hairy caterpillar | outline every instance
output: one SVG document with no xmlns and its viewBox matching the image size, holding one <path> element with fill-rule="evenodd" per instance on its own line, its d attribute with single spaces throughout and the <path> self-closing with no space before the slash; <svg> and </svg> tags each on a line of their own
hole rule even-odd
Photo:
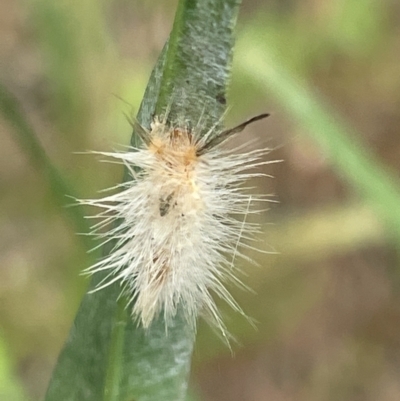
<svg viewBox="0 0 400 401">
<path fill-rule="evenodd" d="M 132 315 L 147 329 L 155 317 L 163 313 L 167 325 L 175 315 L 180 304 L 190 326 L 194 329 L 199 312 L 225 333 L 225 329 L 211 294 L 215 293 L 235 309 L 241 312 L 240 308 L 226 289 L 223 282 L 230 280 L 241 283 L 234 275 L 233 260 L 240 253 L 238 246 L 243 238 L 248 238 L 258 228 L 246 221 L 246 215 L 250 212 L 253 201 L 263 200 L 262 196 L 249 196 L 241 187 L 247 179 L 263 174 L 248 171 L 258 166 L 269 163 L 262 160 L 268 149 L 239 152 L 241 148 L 226 150 L 222 145 L 252 122 L 265 118 L 269 114 L 261 114 L 231 129 L 219 131 L 214 127 L 200 137 L 200 127 L 190 128 L 167 123 L 167 118 L 154 118 L 149 131 L 135 123 L 135 130 L 142 140 L 141 146 L 122 153 L 101 153 L 124 164 L 134 179 L 120 185 L 120 192 L 100 199 L 80 201 L 81 203 L 98 207 L 103 210 L 96 216 L 102 220 L 93 227 L 94 233 L 107 241 L 115 239 L 116 243 L 111 253 L 86 270 L 91 274 L 101 271 L 108 271 L 107 276 L 95 290 L 101 289 L 116 281 L 120 281 L 132 304 Z M 105 233 L 100 232 L 115 219 L 121 221 Z"/>
</svg>

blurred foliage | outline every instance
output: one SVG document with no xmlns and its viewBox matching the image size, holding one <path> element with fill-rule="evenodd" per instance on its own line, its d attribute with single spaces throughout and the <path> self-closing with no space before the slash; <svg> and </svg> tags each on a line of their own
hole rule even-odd
<svg viewBox="0 0 400 401">
<path fill-rule="evenodd" d="M 276 179 L 256 182 L 263 192 L 275 192 L 279 200 L 263 218 L 266 230 L 261 236 L 266 250 L 277 249 L 280 255 L 251 254 L 262 267 L 246 266 L 244 280 L 258 295 L 232 290 L 247 313 L 258 321 L 256 332 L 243 319 L 226 310 L 226 320 L 231 331 L 238 339 L 234 359 L 213 333 L 201 323 L 193 366 L 193 387 L 203 400 L 341 400 L 391 401 L 399 398 L 400 344 L 398 270 L 398 250 L 387 221 L 399 214 L 396 202 L 388 204 L 379 198 L 384 192 L 370 183 L 377 194 L 374 202 L 387 216 L 385 220 L 365 203 L 365 195 L 346 183 L 346 168 L 359 180 L 364 174 L 350 152 L 338 171 L 332 161 L 339 149 L 330 144 L 320 149 L 314 142 L 309 124 L 317 111 L 309 108 L 300 121 L 290 103 L 303 107 L 303 95 L 321 98 L 330 118 L 321 122 L 317 134 L 334 136 L 333 126 L 340 120 L 347 119 L 345 130 L 339 130 L 358 152 L 360 142 L 370 168 L 379 164 L 395 178 L 400 168 L 400 82 L 397 75 L 400 58 L 400 5 L 394 0 L 357 0 L 271 0 L 264 2 L 246 0 L 240 13 L 238 38 L 243 45 L 237 49 L 228 103 L 230 107 L 227 126 L 259 111 L 273 111 L 270 120 L 247 131 L 247 135 L 276 148 L 273 157 L 286 160 L 265 170 Z M 49 158 L 80 198 L 95 196 L 95 192 L 121 181 L 122 171 L 118 166 L 100 165 L 94 157 L 74 154 L 78 151 L 105 150 L 128 144 L 131 130 L 123 114 L 133 115 L 139 104 L 152 66 L 170 32 L 177 1 L 87 1 L 83 2 L 39 0 L 20 1 L 4 0 L 0 5 L 0 80 L 21 103 L 21 109 Z M 33 401 L 41 399 L 87 282 L 78 274 L 96 256 L 83 252 L 82 241 L 64 218 L 65 210 L 56 203 L 42 170 L 36 168 L 27 155 L 14 141 L 15 130 L 8 116 L 0 116 L 1 218 L 0 322 L 7 353 L 1 353 L 0 365 L 6 368 L 1 385 L 19 400 L 25 391 Z M 276 68 L 270 82 L 242 69 L 250 52 L 276 61 L 270 66 L 253 63 L 255 68 Z M 286 76 L 302 88 L 301 97 L 291 101 Z M 390 187 L 397 187 L 396 178 L 390 180 Z"/>
</svg>

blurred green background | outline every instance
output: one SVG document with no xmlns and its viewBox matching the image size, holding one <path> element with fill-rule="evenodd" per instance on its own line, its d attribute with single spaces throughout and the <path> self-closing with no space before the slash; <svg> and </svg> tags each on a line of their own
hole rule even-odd
<svg viewBox="0 0 400 401">
<path fill-rule="evenodd" d="M 231 87 L 227 98 L 230 106 L 226 124 L 231 126 L 259 112 L 272 112 L 271 118 L 248 128 L 238 141 L 258 140 L 257 145 L 275 149 L 268 157 L 285 161 L 267 166 L 264 171 L 276 178 L 257 180 L 258 192 L 276 194 L 268 212 L 259 219 L 263 222 L 262 249 L 279 251 L 272 255 L 253 254 L 260 267 L 242 265 L 247 277 L 242 278 L 257 294 L 231 289 L 247 314 L 257 320 L 257 330 L 222 305 L 228 327 L 238 340 L 233 353 L 201 321 L 193 363 L 191 387 L 199 400 L 212 401 L 273 401 L 400 400 L 400 340 L 399 209 L 396 191 L 381 191 L 379 174 L 374 182 L 366 172 L 382 168 L 388 183 L 396 189 L 400 162 L 400 3 L 396 0 L 244 0 L 239 18 Z M 79 213 L 91 213 L 65 207 L 72 202 L 64 194 L 85 198 L 98 196 L 98 191 L 122 181 L 121 168 L 75 152 L 116 149 L 129 143 L 132 130 L 124 114 L 135 115 L 152 68 L 172 26 L 177 1 L 115 0 L 104 1 L 0 0 L 0 83 L 18 100 L 20 116 L 3 107 L 0 120 L 0 400 L 35 401 L 43 396 L 53 367 L 68 332 L 88 281 L 78 273 L 92 263 L 97 253 L 86 253 L 92 242 L 75 233 L 87 227 L 79 221 Z M 346 120 L 350 129 L 340 127 L 348 142 L 338 143 L 328 119 L 319 119 L 319 109 L 309 108 L 303 120 L 299 116 L 303 98 L 297 98 L 297 85 L 332 117 L 332 121 Z M 259 77 L 249 66 L 249 50 L 269 57 L 269 65 L 261 65 Z M 356 149 L 369 163 L 364 167 L 347 147 Z M 32 138 L 45 148 L 47 159 L 35 150 Z M 311 132 L 314 119 L 320 121 L 320 133 Z M 376 198 L 362 189 L 364 184 L 376 191 Z M 24 118 L 29 125 L 21 129 Z"/>
</svg>

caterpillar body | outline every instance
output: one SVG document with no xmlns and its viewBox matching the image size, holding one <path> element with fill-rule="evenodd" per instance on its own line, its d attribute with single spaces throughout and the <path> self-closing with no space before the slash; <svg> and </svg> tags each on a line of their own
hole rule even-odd
<svg viewBox="0 0 400 401">
<path fill-rule="evenodd" d="M 242 187 L 249 178 L 263 174 L 252 172 L 253 168 L 269 163 L 262 159 L 269 149 L 261 149 L 240 153 L 241 148 L 230 150 L 224 149 L 225 142 L 244 129 L 249 123 L 265 118 L 269 114 L 261 114 L 232 129 L 219 131 L 214 127 L 200 137 L 200 129 L 167 124 L 166 118 L 154 118 L 149 131 L 136 124 L 135 129 L 142 141 L 141 145 L 126 152 L 116 153 L 101 153 L 124 164 L 134 179 L 120 185 L 120 192 L 98 199 L 81 201 L 81 203 L 98 207 L 102 209 L 96 217 L 102 219 L 93 228 L 94 233 L 106 241 L 112 240 L 116 243 L 111 253 L 86 270 L 91 274 L 107 270 L 106 278 L 97 286 L 96 291 L 119 280 L 131 303 L 132 315 L 147 329 L 156 317 L 162 312 L 167 326 L 180 307 L 190 327 L 195 329 L 198 315 L 202 314 L 226 336 L 226 330 L 212 296 L 213 292 L 225 300 L 236 310 L 242 311 L 225 287 L 224 282 L 231 280 L 239 283 L 233 264 L 234 257 L 242 254 L 238 248 L 244 238 L 249 238 L 258 228 L 246 221 L 246 215 L 254 211 L 252 205 L 254 201 L 265 200 L 262 196 L 249 195 Z M 119 220 L 107 232 L 101 232 L 107 226 L 115 220 Z"/>
</svg>

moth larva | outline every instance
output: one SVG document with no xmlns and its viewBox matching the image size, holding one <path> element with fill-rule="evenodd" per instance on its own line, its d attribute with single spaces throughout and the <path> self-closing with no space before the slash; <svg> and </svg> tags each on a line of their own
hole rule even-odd
<svg viewBox="0 0 400 401">
<path fill-rule="evenodd" d="M 247 238 L 255 230 L 254 226 L 246 222 L 246 216 L 251 209 L 252 202 L 261 198 L 248 195 L 240 186 L 250 178 L 261 174 L 248 171 L 267 162 L 261 159 L 269 150 L 262 149 L 245 152 L 224 149 L 224 143 L 252 122 L 265 118 L 269 114 L 261 114 L 234 128 L 220 132 L 214 127 L 201 137 L 198 128 L 191 129 L 167 123 L 166 119 L 155 118 L 149 131 L 137 125 L 136 130 L 142 141 L 142 145 L 123 153 L 101 153 L 123 163 L 132 174 L 133 180 L 122 184 L 120 192 L 100 199 L 80 201 L 85 204 L 96 206 L 102 209 L 98 216 L 102 221 L 93 228 L 96 235 L 116 242 L 112 252 L 87 270 L 91 275 L 102 270 L 109 273 L 96 290 L 100 289 L 116 281 L 120 281 L 131 302 L 133 316 L 147 328 L 159 313 L 163 313 L 167 325 L 175 315 L 179 304 L 190 326 L 195 329 L 197 316 L 201 313 L 225 333 L 225 329 L 211 294 L 215 293 L 237 310 L 241 310 L 224 286 L 226 279 L 236 280 L 232 264 L 242 238 Z M 108 232 L 101 234 L 101 230 L 113 220 L 122 222 L 113 226 Z"/>
</svg>

